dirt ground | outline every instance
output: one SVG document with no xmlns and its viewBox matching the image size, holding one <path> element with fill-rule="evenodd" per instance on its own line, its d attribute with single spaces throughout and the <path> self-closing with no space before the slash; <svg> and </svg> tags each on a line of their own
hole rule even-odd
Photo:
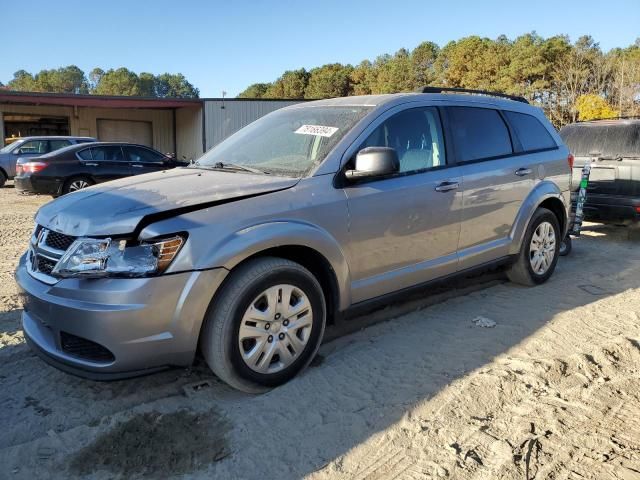
<svg viewBox="0 0 640 480">
<path fill-rule="evenodd" d="M 494 273 L 356 319 L 348 326 L 352 333 L 329 332 L 335 339 L 322 346 L 320 359 L 299 378 L 262 396 L 240 395 L 217 381 L 200 362 L 190 369 L 176 369 L 133 380 L 105 383 L 83 380 L 54 370 L 28 351 L 20 326 L 20 306 L 12 272 L 27 243 L 37 207 L 49 199 L 17 196 L 11 187 L 0 189 L 0 479 L 61 478 L 134 478 L 319 479 L 640 479 L 640 248 L 625 229 L 592 225 L 574 245 L 573 255 L 560 260 L 556 273 L 547 284 L 534 288 L 517 287 Z"/>
</svg>

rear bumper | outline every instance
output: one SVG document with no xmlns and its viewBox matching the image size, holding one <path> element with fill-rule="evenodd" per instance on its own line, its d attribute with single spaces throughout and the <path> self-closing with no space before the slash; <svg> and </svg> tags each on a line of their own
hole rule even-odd
<svg viewBox="0 0 640 480">
<path fill-rule="evenodd" d="M 149 373 L 168 366 L 186 366 L 193 361 L 201 325 L 211 298 L 228 272 L 223 269 L 182 273 L 151 278 L 127 279 L 64 279 L 51 286 L 34 278 L 27 272 L 24 255 L 16 272 L 16 278 L 23 298 L 24 308 L 22 319 L 24 334 L 34 351 L 53 365 L 71 373 L 88 378 L 108 380 Z"/>
<path fill-rule="evenodd" d="M 14 187 L 17 192 L 22 193 L 32 193 L 50 195 L 58 195 L 60 192 L 60 183 L 55 180 L 48 179 L 30 175 L 14 176 Z"/>
<path fill-rule="evenodd" d="M 640 221 L 640 198 L 624 196 L 602 195 L 587 193 L 587 200 L 584 206 L 584 211 L 585 219 L 605 222 L 610 221 Z M 572 195 L 572 202 L 575 207 L 575 195 Z"/>
</svg>

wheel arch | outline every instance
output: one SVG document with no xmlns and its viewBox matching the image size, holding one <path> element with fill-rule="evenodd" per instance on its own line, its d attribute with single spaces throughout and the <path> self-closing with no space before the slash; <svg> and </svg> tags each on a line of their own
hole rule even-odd
<svg viewBox="0 0 640 480">
<path fill-rule="evenodd" d="M 319 226 L 297 221 L 280 221 L 261 224 L 241 230 L 210 247 L 209 253 L 200 258 L 209 258 L 200 267 L 204 268 L 215 267 L 223 267 L 231 272 L 241 264 L 258 257 L 273 256 L 287 259 L 300 264 L 313 273 L 321 284 L 327 303 L 327 310 L 332 320 L 338 311 L 345 310 L 350 304 L 350 274 L 346 259 L 338 241 L 328 232 Z"/>
<path fill-rule="evenodd" d="M 520 250 L 524 236 L 530 221 L 535 211 L 541 207 L 552 211 L 558 220 L 563 237 L 565 235 L 568 227 L 568 215 L 569 207 L 562 192 L 555 183 L 548 181 L 542 181 L 536 185 L 522 204 L 510 233 L 511 245 L 509 253 L 513 255 L 517 254 Z"/>
</svg>

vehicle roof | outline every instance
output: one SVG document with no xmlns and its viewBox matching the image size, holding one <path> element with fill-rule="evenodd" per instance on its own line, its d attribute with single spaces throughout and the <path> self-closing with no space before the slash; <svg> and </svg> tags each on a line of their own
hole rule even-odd
<svg viewBox="0 0 640 480">
<path fill-rule="evenodd" d="M 76 139 L 91 140 L 95 140 L 95 137 L 79 136 L 52 136 L 43 135 L 39 136 L 34 136 L 20 137 L 16 140 L 38 140 L 42 139 L 46 140 L 67 139 Z"/>
<path fill-rule="evenodd" d="M 491 104 L 500 108 L 504 108 L 518 110 L 527 110 L 537 108 L 531 105 L 513 100 L 492 96 L 488 94 L 429 93 L 409 92 L 411 93 L 399 93 L 391 94 L 369 95 L 342 97 L 307 102 L 286 107 L 287 109 L 298 108 L 302 108 L 312 106 L 364 106 L 377 107 L 385 105 L 398 104 L 404 103 L 408 101 L 427 100 L 443 102 L 460 102 L 486 104 Z"/>
</svg>

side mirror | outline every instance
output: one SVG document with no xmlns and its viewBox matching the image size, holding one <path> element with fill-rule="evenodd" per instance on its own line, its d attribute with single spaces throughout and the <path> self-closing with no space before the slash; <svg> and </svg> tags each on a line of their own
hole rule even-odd
<svg viewBox="0 0 640 480">
<path fill-rule="evenodd" d="M 383 176 L 399 172 L 399 161 L 397 153 L 394 148 L 384 147 L 368 147 L 359 151 L 356 157 L 355 164 L 355 169 L 345 171 L 346 179 L 354 179 Z"/>
</svg>

